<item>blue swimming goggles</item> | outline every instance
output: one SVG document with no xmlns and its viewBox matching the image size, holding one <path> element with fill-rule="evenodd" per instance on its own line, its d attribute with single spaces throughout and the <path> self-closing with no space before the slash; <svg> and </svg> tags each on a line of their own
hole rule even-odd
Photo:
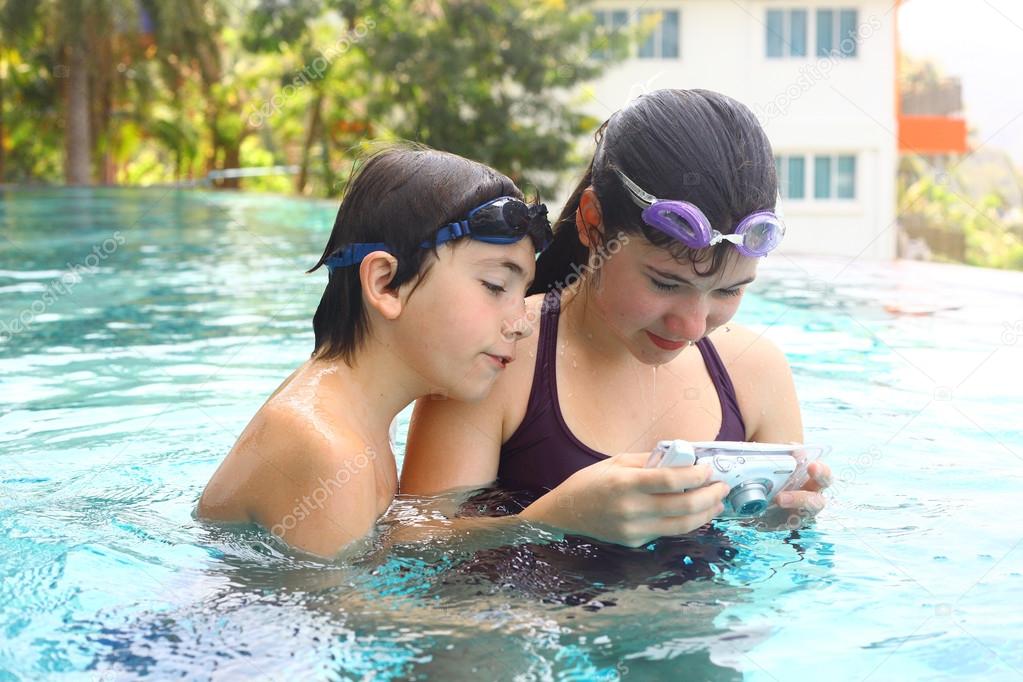
<svg viewBox="0 0 1023 682">
<path fill-rule="evenodd" d="M 785 233 L 785 225 L 774 212 L 765 210 L 754 212 L 740 221 L 733 234 L 724 234 L 712 228 L 709 220 L 697 206 L 687 201 L 658 199 L 641 188 L 619 169 L 615 169 L 634 202 L 642 209 L 642 219 L 649 226 L 681 242 L 691 249 L 701 249 L 726 241 L 732 243 L 744 257 L 763 257 L 779 245 Z"/>
<path fill-rule="evenodd" d="M 475 240 L 493 244 L 513 244 L 528 236 L 532 241 L 537 252 L 542 251 L 554 237 L 547 216 L 547 207 L 541 203 L 530 205 L 514 197 L 503 196 L 487 202 L 471 210 L 466 219 L 447 224 L 441 227 L 433 238 L 420 244 L 420 248 L 428 249 L 467 236 Z M 359 264 L 367 255 L 375 251 L 384 251 L 393 254 L 394 250 L 385 243 L 354 243 L 336 251 L 324 261 L 328 271 Z"/>
</svg>

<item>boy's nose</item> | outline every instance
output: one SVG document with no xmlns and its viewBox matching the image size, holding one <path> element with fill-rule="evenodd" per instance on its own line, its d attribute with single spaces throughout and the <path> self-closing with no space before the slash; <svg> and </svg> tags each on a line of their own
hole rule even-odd
<svg viewBox="0 0 1023 682">
<path fill-rule="evenodd" d="M 511 320 L 505 320 L 502 325 L 502 336 L 505 340 L 513 342 L 527 337 L 533 333 L 533 323 L 525 313 Z"/>
</svg>

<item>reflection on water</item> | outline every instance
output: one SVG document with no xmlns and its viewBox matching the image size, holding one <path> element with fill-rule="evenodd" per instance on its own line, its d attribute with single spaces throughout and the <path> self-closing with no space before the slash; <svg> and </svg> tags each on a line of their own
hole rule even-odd
<svg viewBox="0 0 1023 682">
<path fill-rule="evenodd" d="M 283 672 L 410 677 L 458 678 L 471 671 L 488 679 L 509 679 L 519 673 L 577 675 L 587 679 L 619 679 L 628 673 L 663 674 L 667 669 L 685 670 L 701 679 L 728 680 L 740 678 L 732 665 L 745 649 L 769 635 L 770 629 L 748 630 L 715 627 L 714 620 L 726 606 L 740 602 L 749 590 L 713 579 L 726 571 L 735 552 L 725 534 L 712 530 L 690 540 L 666 540 L 633 550 L 573 537 L 561 538 L 523 524 L 476 532 L 436 532 L 426 539 L 410 539 L 407 527 L 429 520 L 437 523 L 436 501 L 403 497 L 381 521 L 373 540 L 344 560 L 325 562 L 293 553 L 259 528 L 204 526 L 202 542 L 215 558 L 194 585 L 178 585 L 181 592 L 202 595 L 166 609 L 129 614 L 104 613 L 91 667 L 170 676 L 195 674 L 197 666 L 224 674 L 251 675 L 269 665 Z M 466 505 L 476 507 L 483 499 L 488 509 L 520 504 L 523 497 L 492 490 L 477 495 Z M 81 633 L 100 623 L 78 623 Z"/>
<path fill-rule="evenodd" d="M 1011 680 L 1022 667 L 1018 605 L 1023 599 L 1018 508 L 1023 440 L 1018 427 L 1023 350 L 1023 280 L 1016 274 L 908 263 L 886 268 L 857 263 L 767 258 L 743 305 L 740 319 L 784 348 L 793 366 L 809 441 L 829 443 L 835 478 L 827 507 L 814 526 L 794 532 L 762 532 L 735 522 L 634 551 L 507 522 L 470 532 L 445 522 L 437 500 L 400 499 L 381 522 L 376 536 L 337 562 L 315 561 L 287 550 L 261 529 L 211 527 L 191 517 L 201 490 L 253 412 L 312 349 L 311 316 L 322 289 L 322 273 L 307 275 L 330 231 L 335 204 L 222 193 L 97 190 L 0 192 L 0 542 L 0 678 L 38 679 L 73 670 L 95 680 L 139 676 L 192 678 L 403 679 L 785 679 L 804 677 L 919 679 L 947 674 Z M 525 499 L 491 490 L 455 499 L 466 516 L 501 515 Z"/>
</svg>

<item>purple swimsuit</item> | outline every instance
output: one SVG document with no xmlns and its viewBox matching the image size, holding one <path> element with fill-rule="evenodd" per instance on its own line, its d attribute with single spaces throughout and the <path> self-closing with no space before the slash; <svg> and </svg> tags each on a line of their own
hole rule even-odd
<svg viewBox="0 0 1023 682">
<path fill-rule="evenodd" d="M 552 489 L 576 471 L 609 456 L 585 446 L 568 428 L 561 412 L 557 391 L 555 366 L 558 319 L 560 315 L 560 292 L 552 289 L 543 300 L 535 370 L 525 418 L 501 449 L 498 476 L 500 486 L 506 489 L 539 491 Z M 722 413 L 722 423 L 715 440 L 745 441 L 745 426 L 739 410 L 733 385 L 725 367 L 710 340 L 705 338 L 696 343 L 718 395 Z"/>
</svg>

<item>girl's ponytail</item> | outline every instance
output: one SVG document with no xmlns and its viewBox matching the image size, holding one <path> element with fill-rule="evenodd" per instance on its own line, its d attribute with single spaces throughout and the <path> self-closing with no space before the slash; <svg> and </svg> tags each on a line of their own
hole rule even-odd
<svg viewBox="0 0 1023 682">
<path fill-rule="evenodd" d="M 592 173 L 592 161 L 590 167 L 575 189 L 554 225 L 554 239 L 538 258 L 536 265 L 536 274 L 534 282 L 526 295 L 545 293 L 551 289 L 564 283 L 569 275 L 588 262 L 590 250 L 580 241 L 575 219 L 583 192 L 591 185 Z"/>
</svg>

